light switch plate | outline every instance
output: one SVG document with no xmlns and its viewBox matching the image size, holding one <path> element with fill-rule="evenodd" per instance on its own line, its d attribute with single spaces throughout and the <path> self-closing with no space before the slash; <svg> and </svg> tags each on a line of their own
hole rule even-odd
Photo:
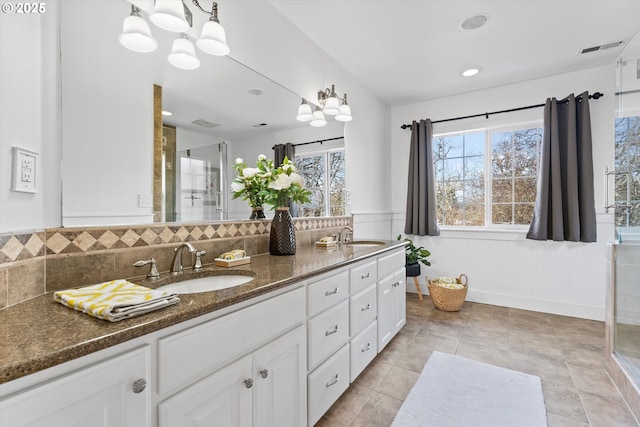
<svg viewBox="0 0 640 427">
<path fill-rule="evenodd" d="M 37 171 L 37 165 L 38 153 L 18 147 L 12 147 L 13 157 L 12 191 L 32 193 L 37 193 L 36 185 Z"/>
</svg>

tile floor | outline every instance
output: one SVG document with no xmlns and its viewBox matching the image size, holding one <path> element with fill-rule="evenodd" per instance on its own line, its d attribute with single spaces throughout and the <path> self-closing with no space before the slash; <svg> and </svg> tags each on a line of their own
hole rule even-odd
<svg viewBox="0 0 640 427">
<path fill-rule="evenodd" d="M 593 321 L 475 303 L 466 302 L 461 311 L 449 313 L 436 310 L 427 295 L 422 303 L 415 294 L 407 294 L 407 324 L 315 426 L 322 427 L 365 426 L 389 426 L 432 352 L 436 350 L 535 375 L 541 377 L 549 427 L 584 426 L 605 427 L 638 425 L 629 409 L 604 369 L 604 322 Z"/>
</svg>

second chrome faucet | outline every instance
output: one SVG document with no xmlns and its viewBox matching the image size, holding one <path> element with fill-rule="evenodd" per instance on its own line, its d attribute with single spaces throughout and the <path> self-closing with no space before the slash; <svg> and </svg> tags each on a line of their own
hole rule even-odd
<svg viewBox="0 0 640 427">
<path fill-rule="evenodd" d="M 183 248 L 187 248 L 192 257 L 192 265 L 195 265 L 195 261 L 193 259 L 198 252 L 194 246 L 188 242 L 184 242 L 177 247 L 174 252 L 174 255 L 172 263 L 171 273 L 175 274 L 179 274 L 183 273 L 182 256 Z"/>
</svg>

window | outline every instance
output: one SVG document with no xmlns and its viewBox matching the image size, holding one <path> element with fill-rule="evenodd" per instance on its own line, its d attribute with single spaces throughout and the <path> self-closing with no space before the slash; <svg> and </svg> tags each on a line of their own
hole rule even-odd
<svg viewBox="0 0 640 427">
<path fill-rule="evenodd" d="M 343 149 L 324 152 L 296 155 L 295 163 L 300 173 L 305 179 L 306 188 L 312 192 L 310 203 L 299 206 L 299 215 L 308 217 L 315 216 L 342 216 L 346 214 L 345 203 L 345 154 Z"/>
<path fill-rule="evenodd" d="M 631 206 L 631 209 L 615 209 L 615 222 L 617 226 L 632 227 L 640 226 L 640 210 L 636 207 L 640 205 L 640 116 L 617 118 L 615 122 L 615 168 L 616 172 L 615 187 L 615 200 L 617 204 Z"/>
<path fill-rule="evenodd" d="M 536 185 L 542 128 L 527 128 L 511 130 L 504 129 L 487 131 L 481 130 L 434 136 L 433 143 L 435 174 L 436 172 L 437 211 L 439 223 L 444 226 L 469 226 L 473 227 L 515 225 L 528 225 L 532 219 L 536 190 Z"/>
</svg>

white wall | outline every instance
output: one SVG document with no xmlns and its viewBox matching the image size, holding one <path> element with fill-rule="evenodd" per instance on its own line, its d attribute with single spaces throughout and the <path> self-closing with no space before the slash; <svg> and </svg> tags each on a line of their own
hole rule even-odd
<svg viewBox="0 0 640 427">
<path fill-rule="evenodd" d="M 399 129 L 402 124 L 426 117 L 436 120 L 543 103 L 547 97 L 561 98 L 572 92 L 577 94 L 585 90 L 603 92 L 605 97 L 590 102 L 592 126 L 598 243 L 544 242 L 525 240 L 525 232 L 457 231 L 444 229 L 439 237 L 415 237 L 413 241 L 430 249 L 432 266 L 423 270 L 423 276 L 449 276 L 466 273 L 470 280 L 468 300 L 580 317 L 603 320 L 605 307 L 605 272 L 606 242 L 613 239 L 612 215 L 603 212 L 603 182 L 601 173 L 605 166 L 613 167 L 613 132 L 615 97 L 615 73 L 613 65 L 567 74 L 394 108 L 391 121 L 392 139 L 391 168 L 395 173 L 391 177 L 393 216 L 392 236 L 403 233 L 404 225 L 410 131 Z M 434 133 L 529 122 L 542 119 L 542 108 L 481 118 L 457 121 L 434 125 Z M 414 283 L 410 280 L 407 290 L 415 291 Z"/>
<path fill-rule="evenodd" d="M 38 15 L 9 13 L 0 13 L 0 209 L 0 233 L 58 226 L 60 222 L 60 171 L 59 132 L 57 113 L 59 100 L 58 83 L 59 74 L 58 27 L 58 2 L 53 0 L 46 3 L 46 12 Z M 37 194 L 10 191 L 12 183 L 12 146 L 16 146 L 39 153 L 36 175 Z"/>
</svg>

